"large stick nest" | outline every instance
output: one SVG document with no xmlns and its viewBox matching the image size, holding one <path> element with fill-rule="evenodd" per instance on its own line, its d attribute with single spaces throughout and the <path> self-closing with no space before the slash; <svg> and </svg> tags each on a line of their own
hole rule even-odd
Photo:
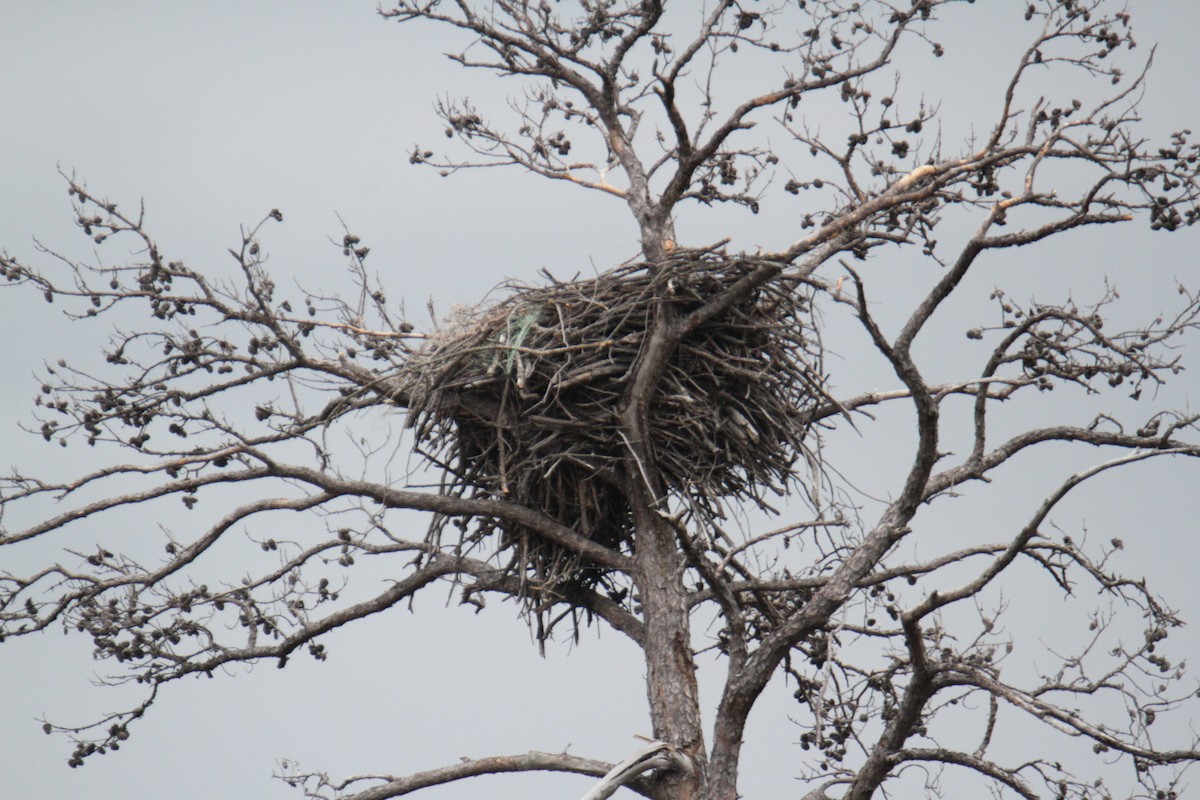
<svg viewBox="0 0 1200 800">
<path fill-rule="evenodd" d="M 633 548 L 631 513 L 625 487 L 642 476 L 631 475 L 617 415 L 630 383 L 631 373 L 663 299 L 685 316 L 723 293 L 755 268 L 749 260 L 690 251 L 653 271 L 645 265 L 622 267 L 589 280 L 555 281 L 540 287 L 511 287 L 510 295 L 490 306 L 457 312 L 404 367 L 404 376 L 418 450 L 443 471 L 444 490 L 455 494 L 512 501 L 537 510 L 608 548 L 628 552 Z M 668 492 L 671 505 L 703 527 L 724 516 L 725 503 L 747 501 L 768 509 L 766 496 L 786 491 L 812 419 L 812 410 L 824 400 L 819 344 L 812 326 L 808 294 L 798 283 L 776 276 L 685 336 L 669 360 L 650 405 L 649 420 L 655 468 Z M 469 547 L 496 533 L 516 575 L 535 578 L 544 587 L 603 584 L 605 572 L 525 529 L 488 520 L 437 519 L 431 535 L 439 541 L 452 521 L 459 530 L 460 545 Z"/>
</svg>

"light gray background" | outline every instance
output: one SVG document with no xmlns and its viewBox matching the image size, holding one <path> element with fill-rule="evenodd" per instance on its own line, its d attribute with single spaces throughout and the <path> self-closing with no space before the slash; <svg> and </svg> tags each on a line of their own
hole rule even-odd
<svg viewBox="0 0 1200 800">
<path fill-rule="evenodd" d="M 59 166 L 127 208 L 145 198 L 150 229 L 169 256 L 222 271 L 240 230 L 277 206 L 286 220 L 265 238 L 277 279 L 340 283 L 339 216 L 374 250 L 369 260 L 418 321 L 430 296 L 440 309 L 476 301 L 504 277 L 532 279 L 541 266 L 563 275 L 600 269 L 636 254 L 636 231 L 618 202 L 512 171 L 478 172 L 445 179 L 407 164 L 414 142 L 445 142 L 431 109 L 435 97 L 469 92 L 495 104 L 508 87 L 458 70 L 438 53 L 459 47 L 431 28 L 399 29 L 375 16 L 372 2 L 0 2 L 0 247 L 27 260 L 38 259 L 32 237 L 72 255 L 88 257 L 90 243 L 74 229 Z M 0 797 L 286 798 L 297 795 L 269 777 L 278 756 L 338 775 L 360 772 L 408 773 L 471 756 L 569 748 L 576 754 L 619 761 L 648 730 L 638 654 L 615 634 L 557 646 L 542 660 L 510 606 L 475 616 L 432 594 L 417 605 L 422 614 L 392 613 L 330 636 L 331 661 L 322 665 L 301 658 L 281 673 L 272 666 L 174 685 L 124 749 L 69 771 L 67 742 L 40 734 L 36 717 L 82 722 L 128 698 L 121 690 L 93 688 L 89 642 L 56 634 L 0 645 Z M 979 287 L 1015 284 L 1056 296 L 1070 286 L 1084 299 L 1097 296 L 1104 274 L 1112 275 L 1135 313 L 1167 307 L 1175 278 L 1197 285 L 1195 232 L 1165 238 L 1131 227 L 991 264 Z M 1159 577 L 1158 588 L 1195 617 L 1195 466 L 1176 464 L 1173 469 L 1142 468 L 1107 486 L 1098 506 L 1075 505 L 1076 515 L 1140 543 L 1129 556 L 1130 571 Z M 63 454 L 16 430 L 36 389 L 34 373 L 43 359 L 90 354 L 104 327 L 69 326 L 30 292 L 0 291 L 0 463 L 66 470 Z M 947 130 L 960 135 L 995 107 L 993 88 L 1011 59 L 1001 23 L 1019 17 L 1020 2 L 986 0 L 951 19 L 961 66 L 943 72 L 923 61 L 905 77 L 911 96 L 946 97 Z M 1195 31 L 1200 29 L 1200 7 L 1188 0 L 1133 3 L 1144 52 L 1160 44 L 1143 111 L 1159 134 L 1200 121 Z M 775 686 L 756 715 L 746 751 L 744 792 L 749 796 L 796 796 L 797 747 L 785 688 Z M 761 219 L 717 214 L 680 218 L 681 237 L 695 245 L 731 232 L 744 244 L 771 246 L 796 238 L 784 199 Z M 581 795 L 586 780 L 502 777 L 430 793 L 431 798 Z M 906 458 L 865 441 L 844 451 L 876 466 L 865 477 L 886 490 L 888 474 Z M 931 540 L 1003 518 L 1004 498 L 986 520 L 949 511 Z M 1021 469 L 1002 496 L 1033 502 L 1048 485 Z M 967 350 L 962 317 L 955 336 L 927 344 L 952 365 Z M 1199 396 L 1195 376 L 1187 376 L 1161 396 L 1177 405 Z M 854 359 L 853 346 L 834 343 L 842 358 Z M 903 283 L 918 272 L 878 277 Z"/>
</svg>

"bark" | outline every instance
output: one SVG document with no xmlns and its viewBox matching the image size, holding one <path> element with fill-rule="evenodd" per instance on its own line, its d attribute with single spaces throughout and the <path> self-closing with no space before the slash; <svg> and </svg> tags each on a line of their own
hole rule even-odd
<svg viewBox="0 0 1200 800">
<path fill-rule="evenodd" d="M 675 746 L 692 761 L 692 769 L 664 775 L 662 800 L 691 800 L 702 796 L 705 757 L 687 601 L 682 581 L 683 561 L 674 542 L 674 531 L 650 509 L 643 508 L 637 516 L 640 575 L 639 586 L 646 629 L 645 659 L 647 672 L 647 690 L 654 738 Z"/>
<path fill-rule="evenodd" d="M 620 421 L 628 449 L 626 476 L 636 532 L 636 579 L 646 631 L 644 651 L 647 671 L 647 688 L 654 738 L 673 746 L 691 760 L 694 768 L 664 775 L 663 800 L 691 800 L 702 796 L 705 755 L 689 617 L 690 608 L 683 580 L 687 563 L 661 502 L 664 488 L 655 468 L 653 446 L 648 434 L 647 415 L 666 363 L 679 340 L 678 314 L 665 297 L 661 303 L 643 356 L 635 366 Z M 662 250 L 662 240 L 648 249 Z"/>
</svg>

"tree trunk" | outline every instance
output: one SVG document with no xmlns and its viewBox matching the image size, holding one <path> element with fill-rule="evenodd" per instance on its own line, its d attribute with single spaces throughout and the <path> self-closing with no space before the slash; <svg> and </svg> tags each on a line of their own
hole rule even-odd
<svg viewBox="0 0 1200 800">
<path fill-rule="evenodd" d="M 692 760 L 693 768 L 690 773 L 664 776 L 662 800 L 694 800 L 700 797 L 704 784 L 706 760 L 688 612 L 684 598 L 683 559 L 674 540 L 675 534 L 670 525 L 651 509 L 643 507 L 635 511 L 638 533 L 637 558 L 641 574 L 638 583 L 646 628 L 645 649 L 648 697 L 654 737 L 675 746 Z"/>
<path fill-rule="evenodd" d="M 665 297 L 659 304 L 655 320 L 634 371 L 619 418 L 627 448 L 626 461 L 627 496 L 632 508 L 635 537 L 636 580 L 645 628 L 645 656 L 647 668 L 647 688 L 654 737 L 679 749 L 692 762 L 692 770 L 663 776 L 662 800 L 699 800 L 705 783 L 706 759 L 684 581 L 685 563 L 673 524 L 663 516 L 665 508 L 660 499 L 666 491 L 658 471 L 646 421 L 667 362 L 678 343 L 677 310 Z M 655 236 L 643 239 L 648 251 L 663 251 L 662 231 L 654 231 Z"/>
</svg>

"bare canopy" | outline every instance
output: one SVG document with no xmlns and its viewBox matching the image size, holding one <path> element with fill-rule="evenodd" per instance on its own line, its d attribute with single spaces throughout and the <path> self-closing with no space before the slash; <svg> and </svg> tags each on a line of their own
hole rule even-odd
<svg viewBox="0 0 1200 800">
<path fill-rule="evenodd" d="M 272 209 L 235 244 L 236 279 L 173 260 L 132 211 L 67 176 L 79 228 L 104 250 L 121 241 L 136 255 L 116 265 L 49 259 L 44 266 L 2 255 L 0 279 L 84 318 L 110 314 L 122 323 L 98 364 L 48 366 L 35 411 L 44 440 L 103 454 L 105 466 L 61 483 L 18 471 L 0 480 L 0 512 L 38 521 L 0 529 L 0 550 L 56 539 L 91 519 L 182 501 L 194 521 L 127 546 L 113 535 L 89 552 L 56 550 L 37 569 L 0 573 L 0 642 L 59 626 L 89 636 L 114 679 L 143 685 L 145 701 L 82 728 L 57 727 L 75 740 L 72 766 L 122 745 L 172 682 L 243 663 L 326 657 L 322 635 L 445 585 L 482 610 L 492 598 L 518 603 L 542 645 L 592 624 L 618 632 L 642 652 L 653 741 L 619 764 L 562 753 L 501 754 L 408 774 L 337 779 L 295 767 L 280 776 L 312 797 L 391 798 L 482 774 L 549 771 L 589 776 L 592 800 L 626 787 L 655 800 L 734 800 L 749 715 L 773 679 L 793 690 L 805 797 L 863 800 L 894 786 L 934 791 L 947 776 L 1004 797 L 1174 797 L 1183 768 L 1200 757 L 1195 737 L 1165 744 L 1149 726 L 1193 697 L 1161 643 L 1182 622 L 1145 582 L 1120 575 L 1113 560 L 1126 543 L 1055 536 L 1050 517 L 1073 490 L 1097 476 L 1147 459 L 1200 456 L 1196 415 L 1155 405 L 1156 389 L 1183 368 L 1182 344 L 1200 315 L 1196 289 L 1180 285 L 1174 311 L 1130 325 L 1105 323 L 1120 302 L 1112 289 L 1093 302 L 1021 300 L 995 289 L 992 310 L 966 327 L 962 358 L 923 345 L 952 302 L 972 296 L 994 256 L 1120 224 L 1172 233 L 1198 219 L 1200 152 L 1187 131 L 1149 142 L 1137 110 L 1149 69 L 1124 4 L 1102 0 L 1037 0 L 1011 11 L 1026 40 L 970 141 L 942 141 L 954 114 L 904 82 L 906 64 L 940 58 L 939 16 L 978 10 L 956 0 L 795 0 L 785 3 L 550 2 L 401 0 L 380 11 L 410 36 L 429 25 L 462 35 L 458 64 L 505 80 L 512 98 L 497 119 L 464 98 L 439 101 L 447 148 L 415 145 L 410 162 L 446 173 L 511 166 L 623 202 L 640 230 L 639 257 L 591 277 L 507 286 L 499 298 L 421 331 L 388 301 L 366 244 L 347 229 L 340 243 L 354 280 L 342 293 L 283 289 L 266 268 L 263 238 L 284 216 Z M 949 497 L 980 493 L 1000 470 L 1054 447 L 1074 447 L 1096 460 L 1061 476 L 1002 521 L 1003 538 L 942 545 L 931 518 Z M 1101 606 L 1077 650 L 1042 648 L 1037 630 L 1002 626 L 999 588 L 1017 579 L 1028 592 L 1099 595 Z M 423 469 L 380 480 L 330 434 L 360 426 L 368 410 L 385 410 Z M 874 465 L 826 458 L 842 436 L 869 436 L 895 408 L 912 424 L 886 444 L 904 463 L 885 499 L 868 501 L 857 483 Z M 759 215 L 772 203 L 789 209 L 789 238 L 746 251 L 721 234 L 687 242 L 690 217 L 721 206 Z M 877 315 L 878 263 L 917 260 L 912 303 Z M 1038 399 L 1055 388 L 1088 398 L 1071 421 L 1049 417 L 1011 431 L 1011 407 L 1040 420 Z M 1086 741 L 1092 759 L 999 742 L 1043 727 L 1059 742 Z M 697 669 L 702 652 L 721 661 L 712 726 L 705 727 Z M 393 565 L 384 591 L 354 582 L 356 561 L 371 556 Z M 321 520 L 321 534 L 292 534 L 278 519 L 287 510 Z M 1013 662 L 1016 648 L 1038 649 L 1040 671 Z M 865 392 L 854 371 L 869 369 L 888 385 Z M 411 531 L 409 511 L 428 512 L 428 525 Z M 849 357 L 851 331 L 868 345 Z M 1134 398 L 1138 417 L 1115 407 Z"/>
</svg>

